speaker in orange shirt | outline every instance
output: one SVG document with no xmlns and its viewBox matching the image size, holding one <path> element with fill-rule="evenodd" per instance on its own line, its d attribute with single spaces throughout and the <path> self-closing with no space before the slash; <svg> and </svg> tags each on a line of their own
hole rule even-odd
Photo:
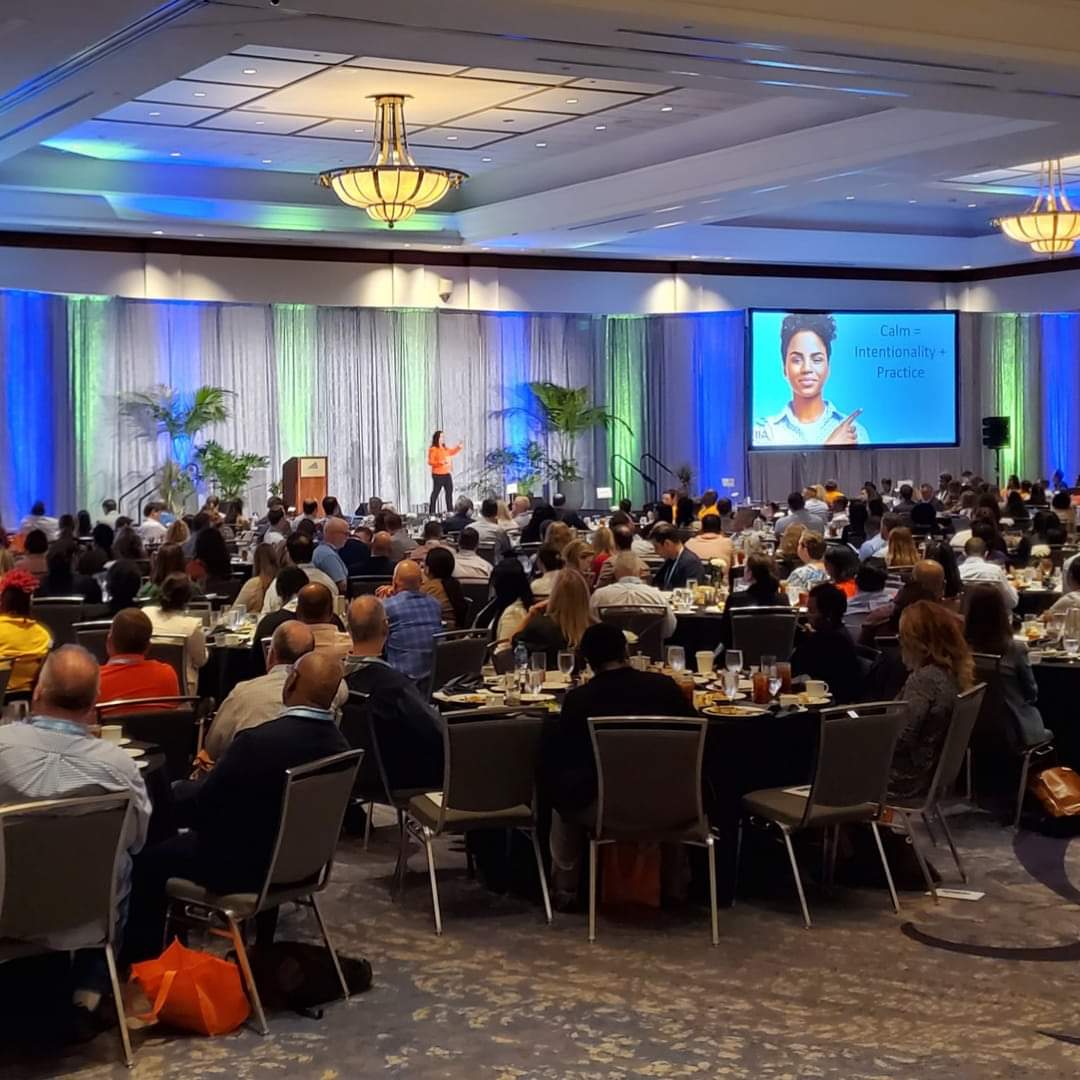
<svg viewBox="0 0 1080 1080">
<path fill-rule="evenodd" d="M 432 473 L 433 485 L 429 505 L 429 512 L 432 516 L 436 513 L 439 494 L 444 491 L 447 512 L 452 512 L 453 492 L 450 459 L 462 450 L 462 444 L 452 447 L 446 445 L 443 431 L 441 429 L 434 432 L 428 454 L 428 463 Z"/>
</svg>

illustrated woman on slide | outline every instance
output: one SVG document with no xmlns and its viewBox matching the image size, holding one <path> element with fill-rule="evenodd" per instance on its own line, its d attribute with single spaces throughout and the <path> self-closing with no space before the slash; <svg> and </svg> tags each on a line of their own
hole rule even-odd
<svg viewBox="0 0 1080 1080">
<path fill-rule="evenodd" d="M 432 473 L 433 485 L 429 506 L 429 513 L 433 516 L 436 512 L 438 497 L 441 490 L 445 492 L 446 507 L 448 513 L 452 511 L 453 487 L 450 471 L 450 458 L 461 451 L 463 443 L 453 447 L 446 447 L 442 430 L 436 430 L 433 435 L 431 445 L 428 452 L 428 463 Z"/>
<path fill-rule="evenodd" d="M 757 446 L 831 446 L 864 445 L 870 441 L 866 430 L 856 422 L 862 408 L 846 414 L 824 398 L 824 392 L 830 369 L 832 344 L 836 335 L 835 321 L 830 314 L 789 314 L 781 325 L 781 350 L 784 376 L 791 388 L 792 396 L 786 407 L 778 414 L 755 421 L 753 444 Z"/>
</svg>

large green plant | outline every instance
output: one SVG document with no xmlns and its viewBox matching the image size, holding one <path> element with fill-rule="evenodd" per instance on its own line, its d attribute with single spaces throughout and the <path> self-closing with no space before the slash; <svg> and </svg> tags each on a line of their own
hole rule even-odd
<svg viewBox="0 0 1080 1080">
<path fill-rule="evenodd" d="M 214 440 L 209 440 L 196 450 L 195 457 L 204 478 L 211 482 L 222 499 L 230 500 L 238 498 L 243 494 L 255 469 L 265 467 L 269 462 L 268 457 L 248 452 L 240 453 L 226 449 Z"/>
<path fill-rule="evenodd" d="M 508 484 L 515 484 L 519 495 L 532 495 L 540 489 L 543 475 L 547 472 L 547 458 L 543 447 L 533 439 L 522 447 L 505 447 L 489 451 L 485 456 L 482 470 L 474 483 L 468 486 L 484 497 L 501 497 Z"/>
<path fill-rule="evenodd" d="M 524 413 L 535 427 L 547 437 L 550 452 L 545 459 L 545 468 L 549 477 L 558 481 L 581 479 L 576 454 L 579 437 L 600 426 L 608 428 L 617 423 L 631 430 L 621 418 L 592 403 L 589 387 L 565 387 L 549 381 L 539 381 L 528 384 L 536 406 L 532 408 L 517 407 L 501 411 L 501 415 Z"/>
</svg>

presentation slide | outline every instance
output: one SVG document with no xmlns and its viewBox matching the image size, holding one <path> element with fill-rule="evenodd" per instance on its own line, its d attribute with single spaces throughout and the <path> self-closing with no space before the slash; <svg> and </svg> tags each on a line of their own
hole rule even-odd
<svg viewBox="0 0 1080 1080">
<path fill-rule="evenodd" d="M 751 449 L 810 447 L 939 446 L 957 444 L 956 316 L 953 312 L 882 313 L 750 311 L 751 390 L 750 395 Z"/>
</svg>

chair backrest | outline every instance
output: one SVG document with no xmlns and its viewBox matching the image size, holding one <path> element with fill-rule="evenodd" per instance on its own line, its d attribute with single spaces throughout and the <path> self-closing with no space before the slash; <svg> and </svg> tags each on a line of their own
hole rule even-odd
<svg viewBox="0 0 1080 1080">
<path fill-rule="evenodd" d="M 272 637 L 263 637 L 259 642 L 265 671 L 269 671 L 269 656 L 272 643 Z"/>
<path fill-rule="evenodd" d="M 389 778 L 380 751 L 375 726 L 371 721 L 369 705 L 369 695 L 363 692 L 351 690 L 343 708 L 340 729 L 351 748 L 365 751 L 357 771 L 352 796 L 363 801 L 378 801 L 388 805 L 393 805 Z"/>
<path fill-rule="evenodd" d="M 111 627 L 111 622 L 106 620 L 97 620 L 73 624 L 74 641 L 92 653 L 99 662 L 103 664 L 107 661 L 106 641 Z"/>
<path fill-rule="evenodd" d="M 708 828 L 703 808 L 701 777 L 704 745 L 708 722 L 703 718 L 679 718 L 648 716 L 589 718 L 588 723 L 596 763 L 598 782 L 596 833 L 598 837 L 626 835 L 657 838 L 685 833 L 703 840 Z"/>
<path fill-rule="evenodd" d="M 869 703 L 828 709 L 822 711 L 814 776 L 802 824 L 812 824 L 817 808 L 853 807 L 864 804 L 882 805 L 885 800 L 895 745 L 908 717 L 908 705 L 902 701 Z"/>
<path fill-rule="evenodd" d="M 350 750 L 286 770 L 279 825 L 266 879 L 260 898 L 260 907 L 275 892 L 310 883 L 312 892 L 320 890 L 327 884 L 343 821 L 364 750 Z"/>
<path fill-rule="evenodd" d="M 477 550 L 478 555 L 490 564 L 494 565 L 496 560 L 496 545 L 493 543 L 483 543 L 478 545 Z"/>
<path fill-rule="evenodd" d="M 497 598 L 491 598 L 475 611 L 472 617 L 472 628 L 477 629 L 486 629 L 489 633 L 489 638 L 493 635 L 496 628 L 496 621 L 495 616 L 498 602 Z"/>
<path fill-rule="evenodd" d="M 118 864 L 123 850 L 124 828 L 131 797 L 128 792 L 21 803 L 0 808 L 0 937 L 26 941 L 85 929 L 85 939 L 72 946 L 97 947 L 113 940 L 113 915 Z"/>
<path fill-rule="evenodd" d="M 440 633 L 433 636 L 433 652 L 430 685 L 431 692 L 438 690 L 451 679 L 463 675 L 479 675 L 485 660 L 489 637 L 487 631 L 479 628 Z"/>
<path fill-rule="evenodd" d="M 927 796 L 926 804 L 930 806 L 956 783 L 987 691 L 987 684 L 980 683 L 958 695 Z"/>
<path fill-rule="evenodd" d="M 519 806 L 533 807 L 538 757 L 544 722 L 538 717 L 527 715 L 500 716 L 473 714 L 470 718 L 459 718 L 444 728 L 444 789 L 442 811 L 448 810 L 490 813 Z"/>
<path fill-rule="evenodd" d="M 176 672 L 181 694 L 187 694 L 196 688 L 187 686 L 186 639 L 181 635 L 161 635 L 155 634 L 152 639 L 147 654 L 147 658 L 157 660 L 169 664 Z"/>
<path fill-rule="evenodd" d="M 50 630 L 55 647 L 76 643 L 75 625 L 90 619 L 99 618 L 106 610 L 105 606 L 100 604 L 86 604 L 80 595 L 72 597 L 46 597 L 32 600 L 32 616 Z"/>
<path fill-rule="evenodd" d="M 201 742 L 201 731 L 205 713 L 213 704 L 212 699 L 203 700 L 197 697 L 178 696 L 143 699 L 122 699 L 99 703 L 96 707 L 99 724 L 120 724 L 127 738 L 156 745 L 165 756 L 167 773 L 170 781 L 185 779 L 190 775 L 192 764 Z"/>
<path fill-rule="evenodd" d="M 490 582 L 477 580 L 458 580 L 462 593 L 473 605 L 473 611 L 480 611 L 488 602 L 491 592 Z"/>
<path fill-rule="evenodd" d="M 10 680 L 13 668 L 13 662 L 9 660 L 0 661 L 0 706 L 3 705 L 7 687 Z"/>
<path fill-rule="evenodd" d="M 1007 702 L 1002 686 L 1001 657 L 995 654 L 973 653 L 973 658 L 976 678 L 987 687 L 976 722 L 973 740 L 983 750 L 1014 752 L 1021 748 L 1024 742 L 1017 720 Z"/>
<path fill-rule="evenodd" d="M 374 594 L 379 587 L 385 585 L 392 585 L 393 581 L 392 577 L 384 575 L 357 575 L 348 577 L 347 594 L 350 599 L 363 595 Z"/>
<path fill-rule="evenodd" d="M 663 632 L 666 609 L 659 606 L 637 605 L 599 607 L 598 614 L 601 622 L 614 626 L 625 632 L 629 630 L 637 639 L 637 644 L 630 646 L 628 651 L 641 653 L 656 661 L 663 660 Z"/>
<path fill-rule="evenodd" d="M 793 650 L 797 613 L 783 608 L 757 607 L 731 609 L 732 647 L 742 652 L 745 666 L 759 665 L 761 655 L 771 655 L 782 661 L 788 661 Z"/>
</svg>

